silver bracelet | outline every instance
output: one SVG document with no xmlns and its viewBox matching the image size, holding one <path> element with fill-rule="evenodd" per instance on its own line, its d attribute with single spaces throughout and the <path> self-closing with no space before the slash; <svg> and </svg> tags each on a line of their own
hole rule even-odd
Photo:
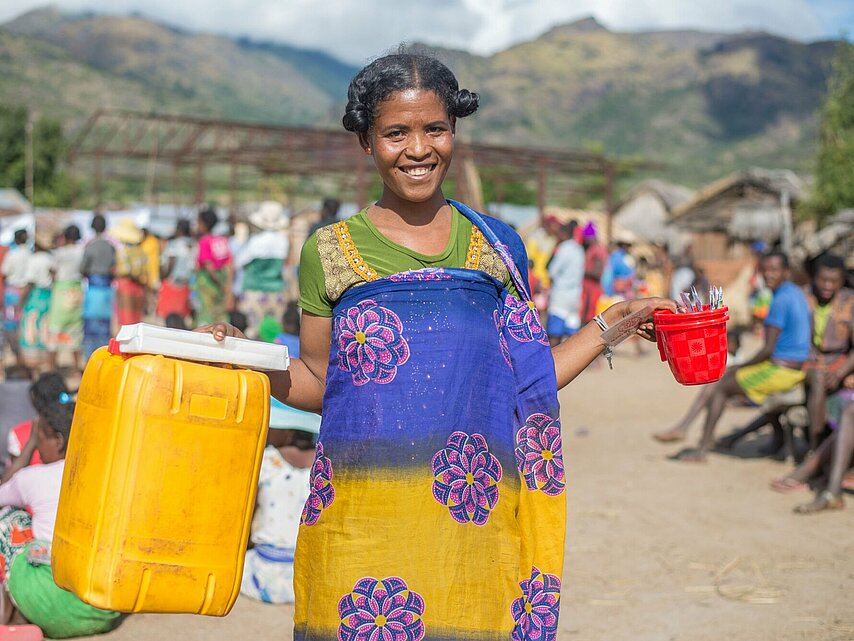
<svg viewBox="0 0 854 641">
<path fill-rule="evenodd" d="M 605 322 L 600 313 L 593 317 L 593 319 L 596 323 L 603 333 L 609 329 L 609 325 Z M 613 351 L 610 345 L 606 344 L 603 354 L 607 360 L 610 370 L 613 370 L 612 359 L 613 355 Z"/>
<path fill-rule="evenodd" d="M 598 325 L 603 332 L 608 330 L 609 326 L 604 320 L 601 315 L 602 314 L 598 314 L 593 317 L 593 321 Z"/>
</svg>

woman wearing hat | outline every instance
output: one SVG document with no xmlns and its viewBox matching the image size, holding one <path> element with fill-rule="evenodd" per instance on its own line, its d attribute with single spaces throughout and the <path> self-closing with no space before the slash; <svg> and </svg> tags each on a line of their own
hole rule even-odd
<svg viewBox="0 0 854 641">
<path fill-rule="evenodd" d="M 139 227 L 131 219 L 127 218 L 121 220 L 117 226 L 112 230 L 112 234 L 121 244 L 116 257 L 116 311 L 119 326 L 134 324 L 142 322 L 145 302 L 145 288 L 148 276 L 148 260 L 140 245 L 143 239 L 143 234 Z"/>
<path fill-rule="evenodd" d="M 288 256 L 289 246 L 288 236 L 284 232 L 288 225 L 288 220 L 283 206 L 279 202 L 268 201 L 261 204 L 258 210 L 249 215 L 249 221 L 259 232 L 252 235 L 247 243 L 236 257 L 236 267 L 243 270 L 243 291 L 240 298 L 239 309 L 247 318 L 247 335 L 257 339 L 258 330 L 263 320 L 268 317 L 278 320 L 283 314 L 286 303 L 283 269 Z"/>
</svg>

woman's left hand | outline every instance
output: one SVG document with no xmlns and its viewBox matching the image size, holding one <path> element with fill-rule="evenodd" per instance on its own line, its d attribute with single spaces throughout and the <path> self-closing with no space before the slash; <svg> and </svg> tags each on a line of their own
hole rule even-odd
<svg viewBox="0 0 854 641">
<path fill-rule="evenodd" d="M 650 298 L 643 298 L 620 302 L 613 305 L 603 313 L 603 317 L 608 324 L 612 325 L 635 312 L 640 310 L 648 306 L 654 311 L 659 310 L 669 310 L 676 313 L 677 307 L 677 302 L 671 299 L 658 297 L 652 297 Z M 637 331 L 637 335 L 651 342 L 655 342 L 656 338 L 652 316 L 649 320 L 641 324 Z"/>
</svg>

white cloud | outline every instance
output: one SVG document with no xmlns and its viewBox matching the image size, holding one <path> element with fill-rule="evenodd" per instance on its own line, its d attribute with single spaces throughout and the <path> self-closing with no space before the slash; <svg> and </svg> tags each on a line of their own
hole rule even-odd
<svg viewBox="0 0 854 641">
<path fill-rule="evenodd" d="M 57 0 L 62 9 L 122 13 L 135 11 L 187 29 L 240 35 L 326 50 L 340 57 L 358 63 L 396 47 L 402 41 L 421 41 L 488 54 L 533 37 L 556 25 L 592 14 L 612 30 L 695 28 L 711 31 L 762 29 L 805 40 L 834 34 L 820 17 L 822 5 L 837 4 L 838 0 L 627 0 L 433 0 L 416 2 L 409 0 L 220 0 L 215 4 L 205 0 L 109 0 Z M 0 22 L 41 4 L 36 0 L 5 0 L 0 7 Z"/>
</svg>

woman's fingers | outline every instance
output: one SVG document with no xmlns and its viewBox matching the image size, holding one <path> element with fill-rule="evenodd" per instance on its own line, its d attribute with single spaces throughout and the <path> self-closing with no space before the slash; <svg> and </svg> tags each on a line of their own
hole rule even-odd
<svg viewBox="0 0 854 641">
<path fill-rule="evenodd" d="M 193 330 L 194 332 L 208 333 L 212 334 L 216 340 L 221 342 L 227 337 L 247 338 L 246 336 L 237 328 L 227 323 L 220 322 L 199 327 Z"/>
</svg>

